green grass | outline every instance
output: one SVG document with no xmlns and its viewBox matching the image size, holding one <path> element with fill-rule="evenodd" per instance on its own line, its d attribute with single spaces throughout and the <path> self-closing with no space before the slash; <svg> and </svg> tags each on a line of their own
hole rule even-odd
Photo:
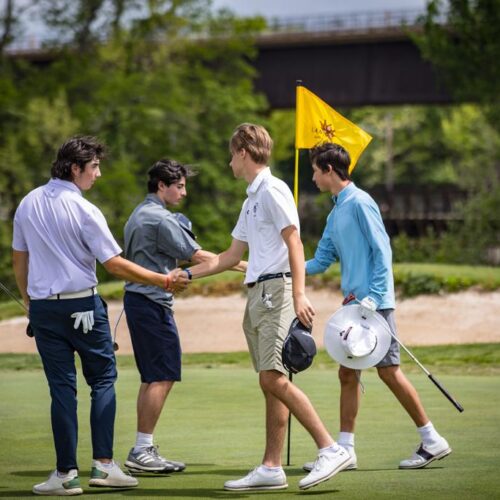
<svg viewBox="0 0 500 500">
<path fill-rule="evenodd" d="M 393 268 L 395 274 L 401 273 L 428 274 L 444 278 L 448 278 L 452 276 L 456 276 L 469 279 L 476 284 L 479 284 L 488 287 L 500 288 L 500 267 L 486 266 L 475 266 L 443 264 L 409 263 L 394 263 Z"/>
<path fill-rule="evenodd" d="M 304 474 L 300 468 L 302 463 L 315 457 L 315 448 L 310 438 L 295 420 L 292 425 L 291 466 L 285 467 L 289 484 L 287 491 L 259 494 L 243 493 L 235 495 L 221 490 L 224 481 L 244 474 L 261 460 L 264 440 L 262 396 L 258 387 L 256 374 L 249 368 L 227 365 L 210 369 L 197 366 L 185 366 L 182 382 L 173 389 L 154 436 L 165 455 L 188 462 L 187 471 L 174 475 L 141 477 L 138 489 L 119 492 L 106 489 L 93 490 L 87 487 L 91 453 L 88 422 L 89 406 L 88 389 L 79 373 L 79 413 L 80 421 L 79 460 L 82 481 L 87 497 L 113 499 L 130 497 L 137 498 L 207 499 L 211 498 L 280 499 L 302 496 L 324 499 L 415 499 L 430 498 L 449 499 L 466 498 L 475 499 L 498 498 L 498 470 L 500 463 L 497 444 L 500 439 L 500 376 L 480 376 L 463 374 L 445 375 L 439 379 L 465 407 L 465 413 L 458 413 L 424 375 L 411 374 L 410 378 L 417 388 L 432 420 L 440 432 L 446 436 L 454 450 L 450 457 L 423 470 L 401 471 L 397 469 L 398 461 L 409 456 L 418 441 L 418 436 L 405 413 L 371 369 L 363 375 L 366 392 L 359 417 L 356 437 L 359 471 L 340 474 L 330 481 L 303 493 L 299 492 L 297 483 Z M 43 480 L 55 465 L 49 417 L 49 397 L 45 380 L 40 372 L 31 370 L 1 372 L 0 404 L 0 498 L 32 498 L 30 491 L 33 484 Z M 123 364 L 124 358 L 118 357 L 119 377 L 117 384 L 118 408 L 115 437 L 115 457 L 124 461 L 135 435 L 135 399 L 139 381 L 135 369 Z M 338 425 L 338 386 L 335 367 L 313 368 L 293 378 L 305 390 L 334 434 Z"/>
<path fill-rule="evenodd" d="M 414 355 L 430 372 L 453 374 L 462 374 L 466 373 L 480 375 L 500 374 L 500 343 L 480 343 L 478 344 L 468 344 L 408 347 Z M 213 369 L 223 367 L 251 368 L 250 355 L 246 352 L 231 352 L 229 353 L 192 353 L 183 355 L 183 366 L 188 367 Z M 42 365 L 38 354 L 14 354 L 2 353 L 0 357 L 0 372 L 8 370 L 22 371 L 27 370 L 42 370 Z M 325 350 L 319 350 L 314 362 L 315 369 L 322 370 L 328 370 L 332 369 L 333 362 Z M 407 353 L 402 350 L 402 361 L 406 371 L 415 373 L 422 371 L 409 357 Z M 132 355 L 118 355 L 120 367 L 125 368 L 135 368 L 135 362 Z"/>
</svg>

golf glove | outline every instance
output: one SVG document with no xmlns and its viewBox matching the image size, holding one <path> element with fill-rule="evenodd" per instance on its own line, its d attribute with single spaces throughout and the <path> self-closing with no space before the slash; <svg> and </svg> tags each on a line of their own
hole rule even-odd
<svg viewBox="0 0 500 500">
<path fill-rule="evenodd" d="M 75 330 L 79 329 L 80 323 L 82 324 L 83 333 L 87 334 L 90 330 L 91 331 L 94 324 L 94 319 L 93 310 L 89 310 L 91 311 L 76 312 L 71 315 L 71 318 L 75 318 L 74 327 Z"/>
<path fill-rule="evenodd" d="M 374 311 L 375 313 L 377 309 L 377 305 L 376 303 L 371 297 L 367 296 L 360 302 L 361 310 L 361 314 L 364 318 L 368 318 L 373 315 Z"/>
</svg>

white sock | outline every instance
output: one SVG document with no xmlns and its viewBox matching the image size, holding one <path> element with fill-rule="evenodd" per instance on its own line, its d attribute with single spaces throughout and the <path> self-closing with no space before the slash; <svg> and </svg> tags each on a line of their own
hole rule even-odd
<svg viewBox="0 0 500 500">
<path fill-rule="evenodd" d="M 416 429 L 420 435 L 423 444 L 431 445 L 437 443 L 441 438 L 440 434 L 436 431 L 432 423 L 430 421 L 425 425 Z"/>
<path fill-rule="evenodd" d="M 271 473 L 281 471 L 283 467 L 279 466 L 267 466 L 263 464 L 261 464 L 260 467 L 262 471 Z"/>
<path fill-rule="evenodd" d="M 343 446 L 346 449 L 350 447 L 350 448 L 354 449 L 355 440 L 354 439 L 354 433 L 344 432 L 339 432 L 337 441 L 339 445 Z"/>
<path fill-rule="evenodd" d="M 110 463 L 98 461 L 100 465 L 101 465 L 105 468 L 112 468 L 114 466 L 114 462 L 112 459 Z"/>
<path fill-rule="evenodd" d="M 319 453 L 326 452 L 330 453 L 334 453 L 338 452 L 340 448 L 338 444 L 335 442 L 333 442 L 330 446 L 323 448 L 319 449 L 318 452 Z"/>
<path fill-rule="evenodd" d="M 135 453 L 145 448 L 147 448 L 153 446 L 153 434 L 149 434 L 138 432 L 137 431 L 136 437 L 136 441 L 135 446 L 133 451 Z"/>
<path fill-rule="evenodd" d="M 75 470 L 73 469 L 67 472 L 63 472 L 57 471 L 57 476 L 60 478 L 65 478 L 73 471 Z"/>
</svg>

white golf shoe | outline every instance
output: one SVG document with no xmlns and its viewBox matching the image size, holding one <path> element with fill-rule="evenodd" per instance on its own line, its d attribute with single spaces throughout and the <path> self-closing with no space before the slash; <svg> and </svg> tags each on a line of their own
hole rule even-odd
<svg viewBox="0 0 500 500">
<path fill-rule="evenodd" d="M 336 452 L 327 451 L 321 452 L 316 460 L 310 473 L 299 482 L 299 488 L 304 490 L 317 485 L 333 477 L 334 475 L 343 470 L 353 463 L 353 460 L 345 448 L 339 446 Z"/>
<path fill-rule="evenodd" d="M 57 496 L 64 496 L 79 495 L 83 493 L 78 476 L 78 472 L 76 469 L 72 469 L 63 477 L 59 477 L 57 470 L 53 472 L 45 482 L 35 485 L 32 490 L 33 493 L 38 495 Z"/>
<path fill-rule="evenodd" d="M 411 458 L 401 461 L 399 465 L 399 469 L 416 469 L 423 468 L 435 460 L 440 460 L 451 454 L 452 450 L 447 441 L 443 437 L 442 439 L 433 445 L 425 445 L 421 443 Z"/>
<path fill-rule="evenodd" d="M 283 469 L 275 471 L 268 471 L 259 465 L 244 477 L 237 480 L 232 480 L 225 482 L 224 487 L 225 490 L 236 491 L 259 490 L 273 490 L 284 489 L 288 487 L 285 474 Z"/>
<path fill-rule="evenodd" d="M 91 476 L 89 482 L 89 486 L 122 488 L 128 488 L 138 486 L 138 480 L 130 475 L 124 473 L 116 462 L 113 462 L 111 467 L 107 467 L 97 460 L 93 460 L 92 465 Z"/>
<path fill-rule="evenodd" d="M 345 447 L 345 448 L 349 454 L 352 459 L 352 463 L 351 463 L 346 467 L 342 470 L 345 471 L 356 470 L 358 466 L 357 465 L 357 459 L 356 454 L 353 447 Z M 314 462 L 306 462 L 302 467 L 304 471 L 308 472 L 312 471 L 312 470 L 314 466 Z M 343 445 L 338 445 L 341 446 Z"/>
</svg>

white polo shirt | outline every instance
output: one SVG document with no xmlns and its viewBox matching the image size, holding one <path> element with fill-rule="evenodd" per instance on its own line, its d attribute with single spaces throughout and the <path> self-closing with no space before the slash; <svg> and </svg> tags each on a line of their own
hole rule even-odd
<svg viewBox="0 0 500 500">
<path fill-rule="evenodd" d="M 21 202 L 14 216 L 13 249 L 29 253 L 28 285 L 27 292 L 32 299 L 44 299 L 49 296 L 60 293 L 75 292 L 96 286 L 97 282 L 96 269 L 96 258 L 102 263 L 121 253 L 121 249 L 113 237 L 102 213 L 95 205 L 84 199 L 78 187 L 72 182 L 59 179 L 51 179 L 47 184 L 31 191 Z"/>
<path fill-rule="evenodd" d="M 244 202 L 236 225 L 232 232 L 232 238 L 248 243 L 249 250 L 248 265 L 244 283 L 254 282 L 263 274 L 286 272 L 290 271 L 288 249 L 281 235 L 281 231 L 287 227 L 293 225 L 300 231 L 300 226 L 298 214 L 292 194 L 286 183 L 272 175 L 269 166 L 262 170 L 247 188 L 248 197 Z"/>
</svg>

